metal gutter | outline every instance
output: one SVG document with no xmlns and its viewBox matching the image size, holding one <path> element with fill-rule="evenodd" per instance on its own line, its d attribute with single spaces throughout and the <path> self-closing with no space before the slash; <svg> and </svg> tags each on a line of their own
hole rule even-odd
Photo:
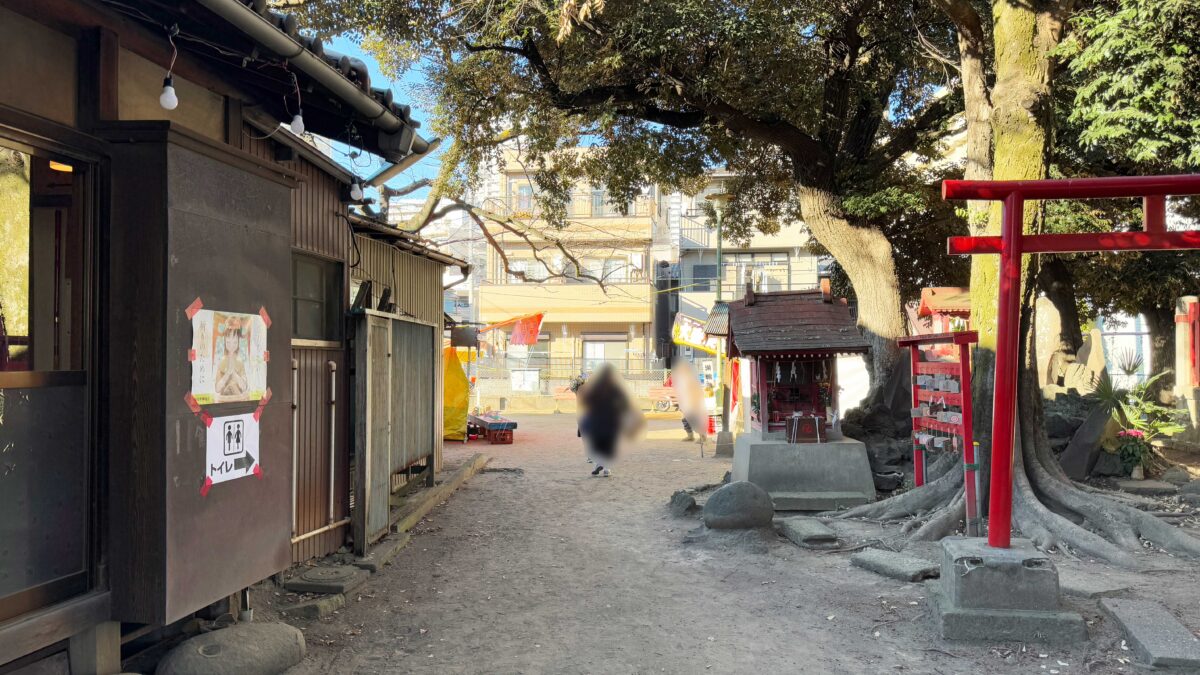
<svg viewBox="0 0 1200 675">
<path fill-rule="evenodd" d="M 366 180 L 365 185 L 369 186 L 378 187 L 397 175 L 410 167 L 425 156 L 432 154 L 442 143 L 442 138 L 436 138 L 428 142 L 427 150 L 420 155 L 412 154 L 400 161 L 389 166 L 384 167 L 377 173 Z"/>
<path fill-rule="evenodd" d="M 200 4 L 227 21 L 264 47 L 287 60 L 294 66 L 325 87 L 352 107 L 372 124 L 386 133 L 397 134 L 408 128 L 415 128 L 396 115 L 384 105 L 346 78 L 337 70 L 254 10 L 237 0 L 195 0 Z M 413 133 L 413 145 L 427 145 L 426 141 Z"/>
</svg>

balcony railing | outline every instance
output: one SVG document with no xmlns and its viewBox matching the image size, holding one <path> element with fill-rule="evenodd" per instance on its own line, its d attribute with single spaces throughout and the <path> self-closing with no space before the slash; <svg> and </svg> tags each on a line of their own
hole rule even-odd
<svg viewBox="0 0 1200 675">
<path fill-rule="evenodd" d="M 567 218 L 643 218 L 657 216 L 658 201 L 648 198 L 638 198 L 628 205 L 627 212 L 623 213 L 616 205 L 587 197 L 573 198 L 567 206 Z M 542 210 L 535 199 L 513 196 L 506 200 L 488 200 L 486 207 L 492 210 L 499 211 L 506 216 L 519 219 L 536 219 L 542 217 Z"/>
</svg>

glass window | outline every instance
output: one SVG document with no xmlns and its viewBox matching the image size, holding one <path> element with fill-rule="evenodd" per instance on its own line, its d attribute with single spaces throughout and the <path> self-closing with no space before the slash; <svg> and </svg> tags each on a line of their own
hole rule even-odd
<svg viewBox="0 0 1200 675">
<path fill-rule="evenodd" d="M 91 487 L 89 465 L 91 454 L 88 354 L 90 313 L 90 194 L 87 189 L 90 166 L 0 145 L 0 622 L 88 590 Z"/>
<path fill-rule="evenodd" d="M 627 274 L 626 274 L 628 265 L 625 259 L 613 257 L 605 259 L 603 265 L 603 278 L 608 282 L 620 282 L 625 281 Z"/>
<path fill-rule="evenodd" d="M 341 263 L 299 254 L 293 254 L 293 338 L 332 341 L 340 340 L 342 329 L 342 274 Z M 379 295 L 371 300 L 377 303 Z"/>
<path fill-rule="evenodd" d="M 602 189 L 593 189 L 591 193 L 591 215 L 594 217 L 600 217 L 606 215 L 606 192 Z"/>
<path fill-rule="evenodd" d="M 689 290 L 699 292 L 707 292 L 712 290 L 715 286 L 713 283 L 717 275 L 717 266 L 714 264 L 697 264 L 692 267 L 692 278 L 691 282 L 692 286 Z"/>
<path fill-rule="evenodd" d="M 517 186 L 516 209 L 525 213 L 531 212 L 533 207 L 533 195 L 532 186 L 526 184 Z"/>
</svg>

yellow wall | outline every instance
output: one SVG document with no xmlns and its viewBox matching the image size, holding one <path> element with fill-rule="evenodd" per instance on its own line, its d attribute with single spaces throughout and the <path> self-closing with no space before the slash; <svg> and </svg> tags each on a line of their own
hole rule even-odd
<svg viewBox="0 0 1200 675">
<path fill-rule="evenodd" d="M 13 12 L 0 7 L 0 65 L 0 103 L 70 126 L 76 125 L 77 92 L 76 57 L 77 48 L 74 39 Z"/>
<path fill-rule="evenodd" d="M 652 320 L 652 291 L 650 283 L 607 285 L 608 295 L 595 283 L 561 284 L 482 284 L 479 289 L 480 320 L 489 323 L 537 312 L 545 312 L 547 321 L 562 322 L 645 323 Z"/>
</svg>

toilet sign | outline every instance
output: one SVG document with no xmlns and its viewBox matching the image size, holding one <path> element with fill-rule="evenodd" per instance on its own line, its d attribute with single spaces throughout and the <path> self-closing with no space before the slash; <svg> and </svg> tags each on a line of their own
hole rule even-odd
<svg viewBox="0 0 1200 675">
<path fill-rule="evenodd" d="M 261 475 L 259 464 L 259 424 L 253 413 L 214 418 L 207 428 L 204 495 L 210 485 L 253 475 Z"/>
</svg>

